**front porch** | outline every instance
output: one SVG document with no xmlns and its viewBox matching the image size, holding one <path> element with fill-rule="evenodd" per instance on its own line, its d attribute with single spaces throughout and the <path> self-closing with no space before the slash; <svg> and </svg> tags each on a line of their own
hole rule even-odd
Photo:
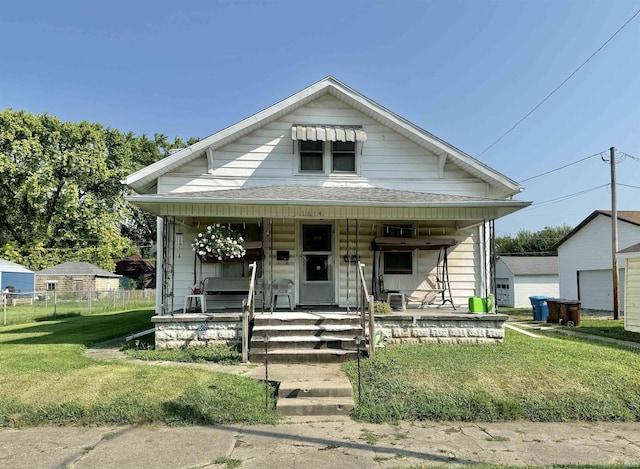
<svg viewBox="0 0 640 469">
<path fill-rule="evenodd" d="M 251 361 L 262 361 L 265 346 L 264 335 L 270 336 L 266 346 L 271 360 L 299 362 L 310 361 L 324 361 L 322 357 L 332 361 L 355 357 L 356 348 L 355 337 L 368 338 L 369 320 L 362 331 L 360 312 L 344 308 L 306 307 L 292 311 L 256 312 L 249 328 L 249 356 Z M 443 306 L 438 308 L 410 308 L 405 311 L 395 311 L 389 315 L 374 315 L 374 337 L 384 338 L 387 345 L 404 344 L 480 344 L 501 342 L 504 338 L 504 325 L 508 317 L 501 314 L 483 314 L 471 313 L 466 309 Z M 225 310 L 224 312 L 206 313 L 180 313 L 152 317 L 156 332 L 156 348 L 163 349 L 204 345 L 216 343 L 241 343 L 243 339 L 243 313 L 239 310 Z M 302 349 L 312 350 L 311 354 L 298 353 Z M 367 347 L 364 341 L 359 347 L 364 351 Z"/>
</svg>

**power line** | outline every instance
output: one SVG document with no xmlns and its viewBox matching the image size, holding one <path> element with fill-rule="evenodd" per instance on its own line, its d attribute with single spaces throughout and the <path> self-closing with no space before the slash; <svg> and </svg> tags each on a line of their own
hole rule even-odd
<svg viewBox="0 0 640 469">
<path fill-rule="evenodd" d="M 618 152 L 625 157 L 631 158 L 632 159 L 638 162 L 640 162 L 640 158 L 634 156 L 624 152 Z"/>
<path fill-rule="evenodd" d="M 541 177 L 560 170 L 587 160 L 596 156 L 600 156 L 605 152 L 603 151 L 586 157 L 565 165 L 531 177 L 525 179 L 517 182 L 522 183 L 536 178 Z"/>
<path fill-rule="evenodd" d="M 485 153 L 500 141 L 523 122 L 526 119 L 554 94 L 567 82 L 581 69 L 597 54 L 618 34 L 640 13 L 640 9 L 630 18 L 611 36 L 577 68 L 566 78 L 558 85 L 541 101 L 522 118 L 485 149 L 477 156 L 478 159 Z"/>
<path fill-rule="evenodd" d="M 609 183 L 588 189 L 575 193 L 563 196 L 534 204 L 530 207 L 522 210 L 518 213 L 526 212 L 525 211 L 531 210 L 555 203 L 562 202 L 562 201 L 577 197 L 586 193 L 609 186 Z"/>
<path fill-rule="evenodd" d="M 635 186 L 621 183 L 617 183 L 618 186 L 628 187 L 629 188 L 640 189 L 640 186 Z"/>
</svg>

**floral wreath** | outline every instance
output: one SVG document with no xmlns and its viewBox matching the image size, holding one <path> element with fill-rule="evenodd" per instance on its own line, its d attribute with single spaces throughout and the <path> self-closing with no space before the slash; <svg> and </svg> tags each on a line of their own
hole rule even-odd
<svg viewBox="0 0 640 469">
<path fill-rule="evenodd" d="M 238 232 L 231 228 L 218 224 L 208 226 L 205 232 L 199 233 L 192 243 L 192 250 L 203 260 L 216 260 L 221 261 L 229 259 L 238 259 L 243 258 L 246 252 L 241 243 L 245 240 Z"/>
</svg>

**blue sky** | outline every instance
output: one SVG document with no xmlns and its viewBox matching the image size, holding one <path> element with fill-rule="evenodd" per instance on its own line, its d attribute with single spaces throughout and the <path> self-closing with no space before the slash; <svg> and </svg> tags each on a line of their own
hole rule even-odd
<svg viewBox="0 0 640 469">
<path fill-rule="evenodd" d="M 4 4 L 0 16 L 0 107 L 47 113 L 69 121 L 89 120 L 137 134 L 205 137 L 296 92 L 330 74 L 374 100 L 475 157 L 525 115 L 593 53 L 640 8 L 640 0 L 382 1 L 182 1 L 37 2 L 26 0 Z M 479 158 L 517 182 L 614 147 L 640 159 L 640 14 L 582 69 L 517 128 Z M 521 211 L 497 222 L 498 235 L 564 224 L 576 225 L 594 209 L 610 209 L 610 192 L 605 186 L 578 197 Z M 609 183 L 609 166 L 596 157 L 558 172 L 522 183 L 526 190 L 517 198 L 541 203 Z M 637 187 L 618 186 L 618 209 L 640 210 L 640 162 L 628 157 L 617 165 L 619 183 Z"/>
</svg>

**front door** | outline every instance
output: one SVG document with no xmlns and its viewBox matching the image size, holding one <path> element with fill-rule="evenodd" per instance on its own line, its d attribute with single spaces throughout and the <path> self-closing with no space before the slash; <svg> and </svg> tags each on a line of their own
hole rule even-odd
<svg viewBox="0 0 640 469">
<path fill-rule="evenodd" d="M 300 268 L 300 282 L 299 299 L 301 305 L 324 305 L 335 304 L 335 289 L 333 264 L 334 260 L 333 249 L 333 224 L 302 224 L 302 252 Z"/>
</svg>

